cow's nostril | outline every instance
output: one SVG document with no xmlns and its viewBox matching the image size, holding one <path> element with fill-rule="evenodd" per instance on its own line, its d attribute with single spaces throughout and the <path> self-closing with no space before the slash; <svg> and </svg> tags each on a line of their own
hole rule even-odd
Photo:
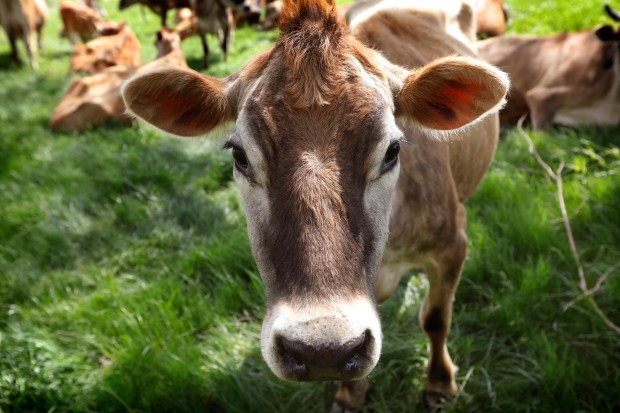
<svg viewBox="0 0 620 413">
<path fill-rule="evenodd" d="M 284 336 L 279 336 L 276 340 L 279 355 L 284 368 L 288 371 L 289 375 L 299 380 L 342 379 L 355 376 L 361 372 L 367 364 L 369 355 L 369 349 L 372 338 L 370 331 L 366 330 L 363 334 L 342 344 L 336 343 L 313 342 L 309 343 L 298 340 L 289 339 Z"/>
</svg>

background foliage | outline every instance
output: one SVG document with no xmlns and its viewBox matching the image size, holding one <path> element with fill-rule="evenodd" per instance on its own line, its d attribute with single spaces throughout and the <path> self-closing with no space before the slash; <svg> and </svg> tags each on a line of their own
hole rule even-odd
<svg viewBox="0 0 620 413">
<path fill-rule="evenodd" d="M 67 40 L 59 38 L 58 2 L 53 0 L 46 35 L 46 52 L 37 73 L 10 65 L 7 38 L 0 33 L 0 412 L 323 412 L 330 406 L 335 383 L 286 384 L 275 378 L 260 357 L 259 336 L 265 296 L 249 248 L 238 192 L 231 183 L 231 155 L 220 150 L 218 143 L 172 139 L 138 127 L 105 126 L 80 134 L 52 134 L 46 129 L 52 111 L 72 80 L 68 70 L 71 48 Z M 565 236 L 553 185 L 527 152 L 527 145 L 514 130 L 506 130 L 492 168 L 468 207 L 470 250 L 456 302 L 450 350 L 460 368 L 458 380 L 462 389 L 455 411 L 559 412 L 611 412 L 620 410 L 620 337 L 607 327 L 584 300 L 563 311 L 562 306 L 579 294 L 576 271 Z M 616 128 L 557 128 L 532 135 L 543 157 L 555 167 L 563 159 L 567 164 L 564 176 L 566 202 L 589 285 L 620 260 L 620 131 Z M 427 351 L 425 338 L 417 324 L 417 312 L 427 286 L 422 276 L 406 277 L 396 295 L 380 307 L 385 333 L 384 354 L 373 375 L 366 412 L 422 412 L 421 395 Z M 607 21 L 599 2 L 511 0 L 510 33 L 542 34 L 589 28 Z M 278 33 L 238 29 L 233 57 L 224 63 L 212 39 L 212 76 L 226 76 L 273 42 Z M 126 19 L 141 40 L 144 62 L 155 57 L 154 38 L 158 17 L 136 6 L 120 15 L 115 0 L 101 0 L 111 20 Z M 620 322 L 620 278 L 615 270 L 594 298 L 613 321 Z M 199 70 L 201 55 L 198 38 L 191 38 L 183 46 L 190 65 Z"/>
</svg>

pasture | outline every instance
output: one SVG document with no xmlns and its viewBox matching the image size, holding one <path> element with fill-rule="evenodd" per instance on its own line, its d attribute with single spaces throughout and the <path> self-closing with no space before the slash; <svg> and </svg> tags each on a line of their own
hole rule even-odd
<svg viewBox="0 0 620 413">
<path fill-rule="evenodd" d="M 232 159 L 217 141 L 173 139 L 146 128 L 109 125 L 78 134 L 51 133 L 47 128 L 50 115 L 74 76 L 68 73 L 71 45 L 59 36 L 58 0 L 47 0 L 51 7 L 39 72 L 11 66 L 6 34 L 0 33 L 0 412 L 326 412 L 331 403 L 336 383 L 283 383 L 270 372 L 260 355 L 259 340 L 265 294 L 250 252 L 239 193 L 232 181 Z M 469 255 L 457 293 L 449 348 L 459 370 L 457 380 L 462 390 L 452 410 L 460 412 L 619 412 L 620 406 L 620 333 L 611 329 L 587 298 L 574 302 L 581 294 L 577 266 L 569 247 L 554 182 L 529 153 L 527 143 L 516 128 L 504 131 L 492 168 L 468 206 Z M 620 325 L 620 128 L 558 128 L 530 134 L 540 154 L 554 170 L 563 162 L 563 195 L 588 289 L 604 280 L 592 297 L 607 318 Z M 372 375 L 365 412 L 423 412 L 422 397 L 427 340 L 418 324 L 417 316 L 427 283 L 415 273 L 403 280 L 396 295 L 379 307 L 385 337 L 382 358 Z M 603 3 L 554 0 L 542 2 L 510 0 L 509 33 L 543 34 L 584 29 L 611 22 L 603 13 Z M 278 34 L 245 27 L 236 31 L 234 50 L 226 63 L 212 38 L 210 75 L 224 76 L 241 67 L 254 54 L 269 47 Z M 116 0 L 100 0 L 110 20 L 126 19 L 141 41 L 143 62 L 155 58 L 154 35 L 160 21 L 155 14 L 136 6 L 119 13 Z M 199 38 L 190 38 L 182 45 L 189 65 L 199 70 L 202 57 Z"/>
</svg>

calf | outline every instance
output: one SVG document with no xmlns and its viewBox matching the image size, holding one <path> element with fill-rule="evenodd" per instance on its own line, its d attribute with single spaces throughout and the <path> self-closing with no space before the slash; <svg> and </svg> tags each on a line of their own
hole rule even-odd
<svg viewBox="0 0 620 413">
<path fill-rule="evenodd" d="M 34 34 L 36 31 L 39 51 L 43 50 L 42 30 L 47 18 L 48 9 L 44 0 L 2 0 L 0 3 L 0 24 L 5 30 L 9 39 L 11 50 L 11 58 L 17 64 L 22 64 L 17 49 L 16 40 L 21 39 L 24 43 L 30 66 L 34 69 L 38 68 L 38 64 L 35 53 L 35 43 Z"/>
<path fill-rule="evenodd" d="M 542 37 L 520 36 L 500 37 L 478 42 L 480 56 L 509 73 L 511 77 L 513 86 L 507 105 L 500 113 L 502 123 L 513 124 L 524 114 L 528 112 L 533 130 L 543 129 L 555 124 L 561 124 L 574 126 L 587 124 L 616 125 L 620 122 L 620 91 L 618 53 L 620 33 L 610 26 L 603 26 L 595 30 L 572 33 L 565 33 Z"/>
<path fill-rule="evenodd" d="M 184 136 L 200 136 L 229 121 L 237 126 L 224 145 L 233 151 L 234 176 L 244 199 L 251 248 L 267 291 L 267 308 L 261 335 L 261 353 L 273 373 L 286 381 L 343 380 L 335 401 L 336 412 L 361 407 L 368 384 L 366 378 L 378 362 L 382 345 L 382 333 L 376 305 L 393 294 L 401 277 L 412 267 L 425 268 L 429 281 L 429 292 L 420 314 L 421 325 L 431 341 L 426 394 L 429 404 L 456 394 L 455 369 L 446 347 L 454 296 L 466 255 L 465 203 L 483 177 L 493 157 L 498 137 L 497 111 L 508 89 L 506 74 L 474 57 L 473 8 L 461 1 L 396 0 L 357 2 L 349 11 L 350 30 L 330 0 L 286 0 L 280 21 L 280 37 L 273 48 L 255 57 L 241 71 L 221 80 L 186 69 L 161 67 L 140 73 L 125 84 L 122 93 L 129 112 L 169 133 Z"/>
<path fill-rule="evenodd" d="M 119 4 L 119 9 L 123 10 L 135 4 L 142 4 L 148 7 L 155 13 L 160 15 L 162 27 L 167 27 L 167 14 L 168 10 L 175 8 L 185 8 L 190 7 L 190 0 L 121 0 Z"/>
<path fill-rule="evenodd" d="M 74 72 L 96 73 L 110 66 L 121 65 L 139 66 L 141 64 L 140 51 L 140 44 L 138 39 L 131 29 L 123 24 L 116 33 L 111 34 L 99 37 L 85 44 L 74 46 L 73 54 L 71 62 L 70 70 Z"/>
<path fill-rule="evenodd" d="M 126 110 L 120 94 L 120 88 L 123 81 L 137 71 L 147 70 L 157 65 L 176 65 L 182 67 L 188 67 L 180 49 L 180 38 L 178 34 L 169 29 L 163 28 L 158 32 L 155 44 L 158 52 L 154 61 L 142 67 L 132 64 L 122 64 L 108 67 L 93 75 L 74 80 L 63 98 L 53 112 L 49 127 L 53 131 L 62 131 L 81 132 L 92 126 L 113 122 L 124 124 L 131 124 L 131 118 L 126 114 Z"/>
</svg>

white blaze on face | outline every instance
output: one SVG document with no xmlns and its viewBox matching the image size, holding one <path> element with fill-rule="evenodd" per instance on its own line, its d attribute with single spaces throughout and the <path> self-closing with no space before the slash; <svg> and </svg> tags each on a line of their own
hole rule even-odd
<svg viewBox="0 0 620 413">
<path fill-rule="evenodd" d="M 399 171 L 398 163 L 393 167 L 385 168 L 386 151 L 396 142 L 402 142 L 403 134 L 396 125 L 389 86 L 368 75 L 361 77 L 370 88 L 377 90 L 378 104 L 384 107 L 384 113 L 374 118 L 381 124 L 371 130 L 381 135 L 367 137 L 377 142 L 363 165 L 358 165 L 356 173 L 364 173 L 364 183 L 362 205 L 345 205 L 343 192 L 353 189 L 342 187 L 342 174 L 354 172 L 343 171 L 335 155 L 326 147 L 297 152 L 297 166 L 291 171 L 289 192 L 303 212 L 304 223 L 296 234 L 308 250 L 298 251 L 306 257 L 303 261 L 316 264 L 302 274 L 293 274 L 294 268 L 274 268 L 274 257 L 261 240 L 275 228 L 272 220 L 278 219 L 279 213 L 273 209 L 270 198 L 268 162 L 251 132 L 250 117 L 243 109 L 237 121 L 237 131 L 230 140 L 245 151 L 251 170 L 251 179 L 237 171 L 234 176 L 243 196 L 252 251 L 267 290 L 268 306 L 261 334 L 261 352 L 274 374 L 285 380 L 345 379 L 354 380 L 367 376 L 379 361 L 382 344 L 381 326 L 371 290 L 388 236 L 391 202 Z M 308 286 L 321 285 L 316 291 L 299 290 L 295 293 L 304 296 L 283 296 L 277 287 L 283 280 L 276 280 L 276 273 L 290 272 L 288 276 L 329 275 L 329 269 L 346 267 L 347 254 L 341 240 L 350 236 L 345 213 L 348 208 L 363 208 L 363 214 L 355 214 L 363 217 L 364 239 L 369 240 L 369 245 L 365 245 L 366 254 L 355 278 L 355 286 L 346 285 L 330 287 L 329 279 L 309 282 Z"/>
</svg>

